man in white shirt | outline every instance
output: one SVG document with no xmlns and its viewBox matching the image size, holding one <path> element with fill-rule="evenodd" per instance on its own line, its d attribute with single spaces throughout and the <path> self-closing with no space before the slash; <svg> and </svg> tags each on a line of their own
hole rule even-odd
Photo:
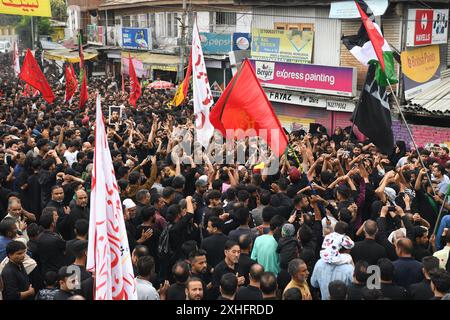
<svg viewBox="0 0 450 320">
<path fill-rule="evenodd" d="M 64 156 L 68 163 L 71 168 L 72 166 L 72 164 L 76 162 L 77 162 L 77 155 L 79 151 L 77 149 L 77 142 L 75 141 L 70 141 L 72 142 L 68 142 L 67 146 L 68 148 L 64 154 Z"/>
<path fill-rule="evenodd" d="M 137 271 L 138 275 L 135 279 L 137 295 L 139 300 L 165 300 L 167 290 L 169 286 L 168 281 L 165 281 L 164 285 L 158 290 L 155 289 L 150 281 L 150 280 L 154 274 L 155 264 L 154 259 L 150 256 L 143 256 L 138 259 L 137 264 Z"/>
<path fill-rule="evenodd" d="M 444 269 L 446 269 L 446 264 L 447 264 L 450 253 L 450 231 L 447 230 L 445 237 L 446 246 L 441 250 L 437 251 L 433 254 L 433 256 L 439 259 L 439 268 Z"/>
</svg>

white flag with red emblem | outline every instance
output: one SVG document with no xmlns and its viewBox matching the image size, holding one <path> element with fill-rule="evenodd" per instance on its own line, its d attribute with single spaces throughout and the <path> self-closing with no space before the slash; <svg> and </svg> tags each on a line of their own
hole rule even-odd
<svg viewBox="0 0 450 320">
<path fill-rule="evenodd" d="M 134 275 L 120 197 L 107 139 L 99 95 L 97 95 L 95 137 L 94 166 L 92 176 L 91 200 L 89 231 L 89 238 L 87 268 L 90 272 L 95 272 L 95 300 L 137 300 L 137 294 L 134 279 Z"/>
<path fill-rule="evenodd" d="M 192 72 L 193 90 L 194 110 L 196 133 L 196 140 L 203 146 L 207 148 L 214 131 L 214 128 L 210 122 L 209 117 L 210 108 L 214 103 L 206 70 L 197 22 L 195 21 L 193 28 L 192 45 Z"/>
<path fill-rule="evenodd" d="M 19 54 L 16 41 L 15 43 L 14 41 L 13 61 L 13 65 L 15 76 L 18 77 L 18 74 L 19 76 L 21 70 L 20 69 Z"/>
</svg>

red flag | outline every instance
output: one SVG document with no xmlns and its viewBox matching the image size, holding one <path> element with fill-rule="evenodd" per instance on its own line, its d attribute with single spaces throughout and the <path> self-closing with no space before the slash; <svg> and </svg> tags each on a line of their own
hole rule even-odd
<svg viewBox="0 0 450 320">
<path fill-rule="evenodd" d="M 70 67 L 66 66 L 65 70 L 66 90 L 66 96 L 65 100 L 66 102 L 72 99 L 72 98 L 76 91 L 78 86 L 78 82 L 73 71 L 73 67 L 71 63 Z"/>
<path fill-rule="evenodd" d="M 360 14 L 362 21 L 366 30 L 375 52 L 378 59 L 381 67 L 384 72 L 385 70 L 385 66 L 382 47 L 383 47 L 385 40 L 375 27 L 373 22 L 369 19 L 367 15 L 361 7 L 360 4 L 367 6 L 364 1 L 360 0 L 354 0 Z"/>
<path fill-rule="evenodd" d="M 184 81 L 183 82 L 183 94 L 185 98 L 187 97 L 189 85 L 190 78 L 192 71 L 192 50 L 191 50 L 189 58 L 188 68 L 187 69 Z"/>
<path fill-rule="evenodd" d="M 86 76 L 86 72 L 84 69 L 80 94 L 79 109 L 82 110 L 83 110 L 88 99 L 88 93 Z"/>
<path fill-rule="evenodd" d="M 280 123 L 248 60 L 245 60 L 242 65 L 239 71 L 234 77 L 210 112 L 210 120 L 213 126 L 222 133 L 223 137 L 227 135 L 226 130 L 243 130 L 244 135 L 237 135 L 234 132 L 234 137 L 243 138 L 243 136 L 257 136 L 265 138 L 272 151 L 279 156 L 285 151 L 288 141 Z M 231 138 L 229 134 L 227 138 Z"/>
<path fill-rule="evenodd" d="M 139 98 L 141 95 L 141 87 L 138 79 L 136 75 L 135 69 L 132 61 L 131 54 L 129 57 L 129 66 L 130 86 L 130 96 L 129 100 L 130 104 L 136 107 L 136 103 Z"/>
<path fill-rule="evenodd" d="M 34 88 L 40 92 L 45 100 L 49 103 L 53 103 L 55 97 L 46 79 L 34 57 L 28 48 L 22 67 L 19 77 L 21 79 Z"/>
</svg>

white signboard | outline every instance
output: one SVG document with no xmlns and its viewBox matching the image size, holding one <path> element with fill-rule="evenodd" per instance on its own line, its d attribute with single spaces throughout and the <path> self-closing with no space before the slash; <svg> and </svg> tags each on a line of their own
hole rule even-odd
<svg viewBox="0 0 450 320">
<path fill-rule="evenodd" d="M 283 103 L 307 106 L 322 108 L 326 108 L 326 99 L 320 99 L 314 96 L 295 93 L 293 93 L 281 90 L 271 90 L 266 92 L 266 96 L 267 95 L 270 101 L 278 102 Z"/>
<path fill-rule="evenodd" d="M 349 112 L 353 112 L 355 105 L 354 101 L 344 100 L 336 100 L 321 98 L 311 95 L 303 94 L 299 94 L 294 92 L 290 92 L 282 90 L 267 90 L 266 94 L 269 100 L 274 102 L 290 104 L 312 107 L 321 108 L 325 108 L 330 111 Z"/>
<path fill-rule="evenodd" d="M 355 108 L 355 103 L 350 101 L 336 100 L 327 100 L 326 104 L 327 110 L 332 111 L 349 112 L 353 112 Z"/>
<path fill-rule="evenodd" d="M 409 9 L 408 12 L 407 39 L 407 47 L 422 46 L 436 44 L 445 44 L 448 40 L 449 14 L 449 9 Z"/>
<path fill-rule="evenodd" d="M 338 2 L 332 2 L 331 5 L 329 17 L 336 19 L 347 19 L 360 18 L 359 12 L 354 1 L 340 1 Z M 366 0 L 367 5 L 370 7 L 375 16 L 380 16 L 384 14 L 387 9 L 389 4 L 388 0 Z"/>
</svg>

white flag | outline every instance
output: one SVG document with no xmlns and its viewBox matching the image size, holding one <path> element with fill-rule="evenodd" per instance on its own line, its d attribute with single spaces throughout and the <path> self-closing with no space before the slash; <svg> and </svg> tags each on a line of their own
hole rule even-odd
<svg viewBox="0 0 450 320">
<path fill-rule="evenodd" d="M 90 272 L 95 272 L 95 300 L 137 300 L 137 294 L 134 279 L 131 257 L 119 193 L 107 139 L 99 95 L 97 94 L 96 113 L 94 164 L 92 176 L 92 183 L 89 231 L 89 238 L 87 268 Z"/>
<path fill-rule="evenodd" d="M 19 55 L 18 51 L 17 44 L 18 43 L 14 42 L 13 60 L 13 66 L 15 75 L 17 78 L 20 73 Z"/>
<path fill-rule="evenodd" d="M 209 117 L 210 108 L 214 103 L 207 75 L 206 70 L 197 23 L 196 20 L 193 27 L 192 46 L 192 71 L 194 110 L 196 133 L 196 140 L 203 146 L 207 148 L 214 131 L 214 128 L 210 122 Z"/>
</svg>

